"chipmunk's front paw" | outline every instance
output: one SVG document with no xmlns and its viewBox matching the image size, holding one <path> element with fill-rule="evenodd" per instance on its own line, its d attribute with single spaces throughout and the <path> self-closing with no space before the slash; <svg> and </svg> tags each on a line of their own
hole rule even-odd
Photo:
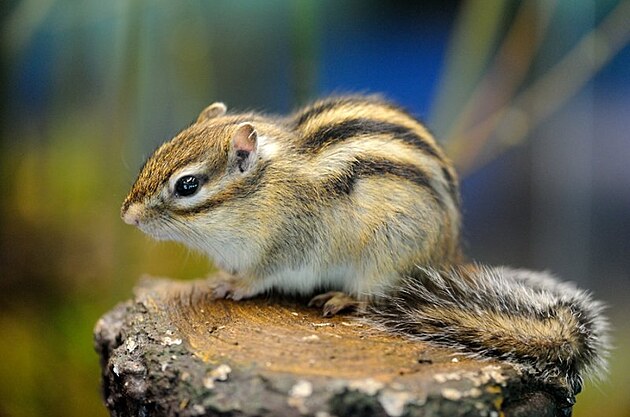
<svg viewBox="0 0 630 417">
<path fill-rule="evenodd" d="M 239 300 L 254 297 L 257 293 L 250 285 L 235 277 L 223 277 L 220 279 L 210 283 L 211 294 L 213 299 L 228 299 Z"/>
<path fill-rule="evenodd" d="M 357 309 L 363 305 L 363 303 L 348 295 L 342 292 L 332 291 L 314 297 L 309 301 L 308 306 L 311 307 L 322 307 L 323 317 L 330 317 L 342 311 L 349 310 L 353 310 Z"/>
</svg>

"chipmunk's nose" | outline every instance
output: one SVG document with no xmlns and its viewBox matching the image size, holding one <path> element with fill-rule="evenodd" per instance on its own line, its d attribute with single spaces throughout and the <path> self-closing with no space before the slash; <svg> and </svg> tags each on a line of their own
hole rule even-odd
<svg viewBox="0 0 630 417">
<path fill-rule="evenodd" d="M 137 204 L 132 204 L 127 207 L 123 209 L 121 213 L 121 217 L 125 223 L 135 226 L 139 225 L 140 221 L 141 207 Z"/>
</svg>

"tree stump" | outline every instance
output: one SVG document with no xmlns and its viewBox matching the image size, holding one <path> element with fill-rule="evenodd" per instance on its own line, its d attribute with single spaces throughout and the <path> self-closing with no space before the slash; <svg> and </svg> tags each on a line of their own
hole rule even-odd
<svg viewBox="0 0 630 417">
<path fill-rule="evenodd" d="M 451 351 L 376 330 L 352 315 L 322 318 L 319 309 L 305 308 L 306 302 L 272 297 L 241 301 L 211 300 L 207 281 L 177 282 L 165 279 L 144 278 L 135 290 L 135 298 L 119 305 L 100 319 L 95 327 L 95 347 L 101 358 L 103 390 L 106 405 L 112 416 L 492 416 L 552 416 L 557 414 L 553 397 L 524 380 L 510 365 L 497 362 L 471 360 Z"/>
</svg>

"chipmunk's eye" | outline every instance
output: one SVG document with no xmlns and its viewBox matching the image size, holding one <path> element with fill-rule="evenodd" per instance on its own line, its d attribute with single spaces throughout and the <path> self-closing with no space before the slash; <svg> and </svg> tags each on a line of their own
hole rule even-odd
<svg viewBox="0 0 630 417">
<path fill-rule="evenodd" d="M 195 176 L 191 175 L 187 175 L 178 179 L 175 185 L 175 191 L 177 195 L 183 197 L 190 196 L 196 193 L 200 187 L 201 183 L 199 178 Z"/>
</svg>

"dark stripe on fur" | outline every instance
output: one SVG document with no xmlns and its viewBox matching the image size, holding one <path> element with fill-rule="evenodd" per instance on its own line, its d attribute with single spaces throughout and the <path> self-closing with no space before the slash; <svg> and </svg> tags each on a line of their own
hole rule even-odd
<svg viewBox="0 0 630 417">
<path fill-rule="evenodd" d="M 305 108 L 294 123 L 295 128 L 299 128 L 311 119 L 315 118 L 320 115 L 335 108 L 346 106 L 352 104 L 360 105 L 369 104 L 374 104 L 381 105 L 388 108 L 399 110 L 397 107 L 387 102 L 385 102 L 374 96 L 348 96 L 344 97 L 332 98 L 324 101 L 318 102 L 309 108 Z"/>
<path fill-rule="evenodd" d="M 387 160 L 360 157 L 350 162 L 338 175 L 331 177 L 322 184 L 324 188 L 333 195 L 348 195 L 352 192 L 357 181 L 362 178 L 378 176 L 393 176 L 413 183 L 429 191 L 436 201 L 442 206 L 443 202 L 438 191 L 434 188 L 429 179 L 429 175 L 424 172 L 418 167 L 410 164 L 397 163 Z"/>
<path fill-rule="evenodd" d="M 458 185 L 453 177 L 449 171 L 446 167 L 442 167 L 441 170 L 443 175 L 447 182 L 449 194 L 450 194 L 452 199 L 457 207 L 461 207 L 461 203 Z"/>
<path fill-rule="evenodd" d="M 323 102 L 310 108 L 301 114 L 299 118 L 295 122 L 295 126 L 299 128 L 303 125 L 309 120 L 338 106 L 343 105 L 347 103 L 347 101 L 326 101 L 328 102 Z"/>
<path fill-rule="evenodd" d="M 322 127 L 310 135 L 304 138 L 303 143 L 303 150 L 314 153 L 325 147 L 359 136 L 382 135 L 391 135 L 391 137 L 411 145 L 422 151 L 424 153 L 442 161 L 442 159 L 433 146 L 427 142 L 411 129 L 401 125 L 369 119 L 363 118 L 351 119 L 328 125 Z"/>
</svg>

